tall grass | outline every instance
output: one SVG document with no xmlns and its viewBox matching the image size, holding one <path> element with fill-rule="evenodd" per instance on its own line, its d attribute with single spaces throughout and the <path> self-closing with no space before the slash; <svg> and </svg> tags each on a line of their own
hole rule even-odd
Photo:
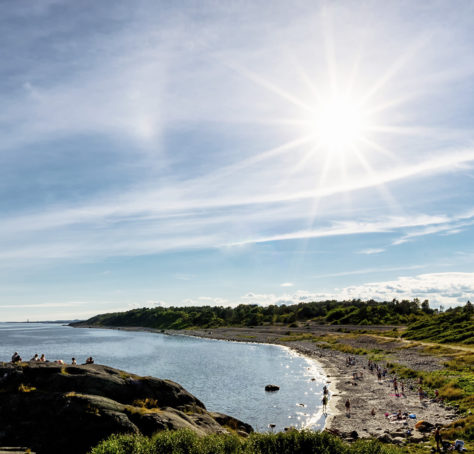
<svg viewBox="0 0 474 454">
<path fill-rule="evenodd" d="M 217 434 L 200 437 L 190 430 L 161 431 L 150 438 L 139 435 L 114 435 L 102 442 L 96 447 L 92 449 L 91 454 L 309 454 L 401 454 L 403 451 L 396 447 L 382 444 L 377 441 L 359 441 L 349 444 L 330 434 L 326 433 L 293 430 L 284 433 L 270 434 L 255 433 L 246 439 L 242 439 L 235 435 L 227 434 Z"/>
</svg>

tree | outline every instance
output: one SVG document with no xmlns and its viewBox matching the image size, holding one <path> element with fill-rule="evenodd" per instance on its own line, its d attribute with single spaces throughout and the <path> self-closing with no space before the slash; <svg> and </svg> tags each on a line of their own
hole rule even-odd
<svg viewBox="0 0 474 454">
<path fill-rule="evenodd" d="M 471 315 L 474 313 L 474 308 L 472 303 L 468 300 L 466 304 L 463 309 L 463 310 L 466 314 Z"/>
<path fill-rule="evenodd" d="M 426 314 L 431 314 L 433 313 L 433 309 L 432 311 L 429 306 L 429 302 L 428 300 L 424 300 L 421 304 L 421 310 Z"/>
</svg>

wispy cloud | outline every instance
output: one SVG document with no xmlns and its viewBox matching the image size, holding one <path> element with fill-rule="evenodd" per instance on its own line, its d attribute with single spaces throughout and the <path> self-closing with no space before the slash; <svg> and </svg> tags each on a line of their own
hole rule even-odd
<svg viewBox="0 0 474 454">
<path fill-rule="evenodd" d="M 78 306 L 88 305 L 91 302 L 85 301 L 81 302 L 51 302 L 43 303 L 21 304 L 4 304 L 0 305 L 0 309 L 19 308 L 59 308 L 57 307 L 72 308 Z"/>
<path fill-rule="evenodd" d="M 358 252 L 361 254 L 368 255 L 379 254 L 385 251 L 385 249 L 383 248 L 368 248 L 370 249 L 365 249 Z"/>
<path fill-rule="evenodd" d="M 111 271 L 96 288 L 109 288 L 118 268 L 130 266 L 123 257 L 134 257 L 137 267 L 129 270 L 131 282 L 142 272 L 155 276 L 153 267 L 138 266 L 140 256 L 152 254 L 161 267 L 165 253 L 174 253 L 165 298 L 203 279 L 194 279 L 191 254 L 207 256 L 200 273 L 208 279 L 219 256 L 222 275 L 228 278 L 237 270 L 243 282 L 251 276 L 262 251 L 276 250 L 286 258 L 270 265 L 276 269 L 274 287 L 299 274 L 303 262 L 311 275 L 322 275 L 324 261 L 301 254 L 301 264 L 293 260 L 295 247 L 320 249 L 316 242 L 344 243 L 344 249 L 330 248 L 327 259 L 365 262 L 360 270 L 348 263 L 348 275 L 366 270 L 414 268 L 413 257 L 401 259 L 402 244 L 410 242 L 414 249 L 434 236 L 453 245 L 453 254 L 464 247 L 456 239 L 472 236 L 474 220 L 470 198 L 474 157 L 470 99 L 466 95 L 474 74 L 472 58 L 472 5 L 465 3 L 454 9 L 441 2 L 427 9 L 415 2 L 405 9 L 394 3 L 382 6 L 362 5 L 356 9 L 343 2 L 274 2 L 270 11 L 262 2 L 165 4 L 141 0 L 136 4 L 118 0 L 113 9 L 99 1 L 84 9 L 74 1 L 48 0 L 27 8 L 16 1 L 0 19 L 3 62 L 0 72 L 0 139 L 1 174 L 0 195 L 0 259 L 5 281 L 36 286 L 24 269 L 46 270 L 64 264 L 65 280 L 74 281 L 86 268 L 105 262 Z M 339 154 L 330 153 L 315 137 L 314 115 L 326 96 L 348 92 L 371 113 L 365 140 Z M 188 298 L 201 304 L 226 304 L 232 296 L 202 297 L 201 288 Z M 130 298 L 131 304 L 161 304 L 155 294 Z M 236 265 L 225 259 L 240 250 L 243 262 Z M 368 266 L 368 260 L 387 261 L 385 266 Z M 286 293 L 267 300 L 293 300 Z M 291 263 L 293 273 L 283 272 L 282 263 Z M 4 302 L 15 291 L 4 288 Z M 461 270 L 473 266 L 466 257 Z M 241 300 L 254 301 L 250 294 Z"/>
</svg>

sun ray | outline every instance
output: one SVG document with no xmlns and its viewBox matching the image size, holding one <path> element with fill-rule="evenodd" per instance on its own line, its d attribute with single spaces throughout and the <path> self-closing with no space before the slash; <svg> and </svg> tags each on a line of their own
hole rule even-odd
<svg viewBox="0 0 474 454">
<path fill-rule="evenodd" d="M 378 143 L 375 141 L 371 140 L 366 137 L 362 137 L 361 141 L 371 148 L 384 155 L 388 157 L 395 162 L 399 162 L 399 159 L 388 149 L 382 146 Z"/>
<path fill-rule="evenodd" d="M 391 210 L 400 213 L 401 207 L 385 184 L 381 183 L 376 186 L 376 189 L 381 195 Z M 365 169 L 368 175 L 373 178 L 376 176 L 376 173 L 371 166 L 364 156 L 355 145 L 353 152 L 360 162 Z"/>
<path fill-rule="evenodd" d="M 378 92 L 400 71 L 408 64 L 410 60 L 414 58 L 419 52 L 428 42 L 428 36 L 421 36 L 417 42 L 411 44 L 410 48 L 404 53 L 392 64 L 381 78 L 373 84 L 371 88 L 364 94 L 363 99 L 364 104 L 368 103 L 369 100 Z"/>
<path fill-rule="evenodd" d="M 338 92 L 338 82 L 336 64 L 336 59 L 334 42 L 333 37 L 334 36 L 332 24 L 332 15 L 325 8 L 321 16 L 323 23 L 322 23 L 324 47 L 325 51 L 325 55 L 328 71 L 329 80 L 331 92 L 333 94 Z"/>
<path fill-rule="evenodd" d="M 292 140 L 272 149 L 268 150 L 225 167 L 221 168 L 219 171 L 208 176 L 208 178 L 213 180 L 225 178 L 226 177 L 260 162 L 271 159 L 295 149 L 303 145 L 310 143 L 311 139 L 311 136 L 302 136 Z"/>
<path fill-rule="evenodd" d="M 305 110 L 310 111 L 311 107 L 306 103 L 299 99 L 293 95 L 267 80 L 255 73 L 249 70 L 236 65 L 237 64 L 229 64 L 230 67 L 248 79 L 259 85 L 267 90 L 276 94 L 280 97 Z"/>
</svg>

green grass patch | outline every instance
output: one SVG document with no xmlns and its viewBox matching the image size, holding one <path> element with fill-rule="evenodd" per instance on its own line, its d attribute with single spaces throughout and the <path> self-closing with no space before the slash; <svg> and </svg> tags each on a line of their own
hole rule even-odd
<svg viewBox="0 0 474 454">
<path fill-rule="evenodd" d="M 138 435 L 114 435 L 91 450 L 91 454 L 159 454 L 163 453 L 182 454 L 305 454 L 309 453 L 318 454 L 401 454 L 403 450 L 391 445 L 384 445 L 377 441 L 359 441 L 349 444 L 334 436 L 325 432 L 300 431 L 296 430 L 274 434 L 255 433 L 244 439 L 232 434 L 222 434 L 200 437 L 190 430 L 160 431 L 151 438 Z"/>
</svg>

